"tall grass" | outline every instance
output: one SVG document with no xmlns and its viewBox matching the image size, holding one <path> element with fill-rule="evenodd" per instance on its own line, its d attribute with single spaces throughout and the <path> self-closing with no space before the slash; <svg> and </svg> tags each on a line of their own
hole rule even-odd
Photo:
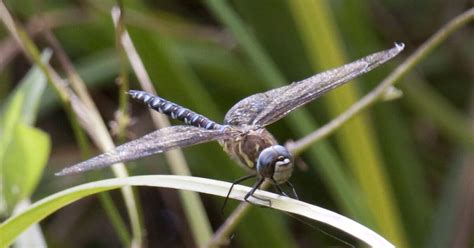
<svg viewBox="0 0 474 248">
<path fill-rule="evenodd" d="M 102 150 L 112 144 L 105 124 L 117 120 L 120 137 L 133 137 L 150 132 L 155 128 L 142 107 L 134 104 L 128 105 L 123 93 L 124 89 L 140 87 L 130 58 L 117 40 L 121 31 L 127 30 L 141 60 L 159 95 L 194 110 L 220 122 L 229 108 L 239 100 L 249 95 L 302 79 L 318 72 L 392 46 L 395 41 L 407 43 L 406 50 L 398 59 L 301 109 L 269 127 L 281 143 L 305 137 L 349 108 L 376 85 L 398 65 L 405 61 L 405 77 L 398 86 L 405 93 L 400 99 L 376 104 L 370 110 L 359 113 L 336 131 L 335 135 L 311 145 L 297 159 L 298 168 L 291 179 L 302 201 L 333 210 L 363 223 L 399 247 L 427 247 L 472 246 L 472 193 L 473 111 L 472 70 L 474 66 L 471 34 L 463 26 L 473 20 L 473 10 L 454 4 L 448 9 L 441 2 L 345 1 L 219 1 L 209 0 L 197 3 L 125 1 L 123 7 L 123 26 L 117 34 L 110 15 L 114 1 L 86 1 L 80 4 L 73 1 L 10 1 L 3 1 L 0 16 L 4 25 L 0 30 L 0 96 L 2 121 L 17 119 L 12 117 L 18 107 L 10 104 L 13 96 L 23 103 L 14 90 L 31 63 L 38 66 L 42 74 L 27 74 L 32 82 L 48 79 L 51 83 L 38 104 L 37 125 L 29 121 L 27 127 L 43 129 L 52 141 L 51 155 L 46 167 L 34 177 L 40 184 L 24 192 L 22 199 L 38 200 L 91 179 L 90 174 L 59 178 L 52 175 L 62 168 L 80 161 L 81 151 L 91 150 L 90 141 Z M 102 205 L 93 200 L 87 205 L 76 204 L 60 209 L 40 224 L 47 245 L 150 246 L 205 246 L 210 238 L 210 231 L 226 229 L 227 234 L 217 240 L 239 247 L 305 247 L 342 245 L 334 236 L 357 246 L 358 241 L 312 221 L 309 226 L 272 209 L 252 207 L 245 213 L 231 214 L 236 204 L 231 202 L 223 216 L 220 212 L 221 198 L 201 197 L 205 212 L 194 212 L 195 203 L 182 204 L 175 191 L 138 189 L 133 191 L 125 190 L 122 195 L 112 193 L 101 197 Z M 205 144 L 183 150 L 192 175 L 227 181 L 232 181 L 244 174 L 216 144 Z M 176 169 L 172 162 L 159 156 L 137 161 L 127 167 L 131 174 L 168 174 Z M 40 51 L 54 44 L 52 36 L 63 51 L 59 55 L 57 47 L 49 65 L 40 61 Z M 463 15 L 427 47 L 419 47 L 445 23 L 466 11 Z M 8 219 L 19 200 L 8 200 L 0 203 L 1 217 Z M 14 187 L 4 178 L 15 164 L 8 162 L 0 165 L 3 190 Z M 47 150 L 36 147 L 21 154 L 43 155 Z M 238 216 L 231 227 L 224 224 L 227 216 Z M 71 62 L 72 72 L 58 58 L 62 55 Z M 93 178 L 109 176 L 107 170 L 101 170 Z M 117 174 L 126 175 L 123 167 L 116 169 Z M 123 113 L 114 119 L 119 108 Z M 30 33 L 22 33 L 22 25 Z M 1 140 L 7 135 L 0 132 Z"/>
</svg>

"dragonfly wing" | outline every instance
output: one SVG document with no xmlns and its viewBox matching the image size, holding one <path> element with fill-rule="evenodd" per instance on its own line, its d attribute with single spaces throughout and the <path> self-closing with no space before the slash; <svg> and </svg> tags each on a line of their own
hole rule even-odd
<svg viewBox="0 0 474 248">
<path fill-rule="evenodd" d="M 242 100 L 233 107 L 226 115 L 226 122 L 232 123 L 237 122 L 254 125 L 266 126 L 282 118 L 295 109 L 309 102 L 314 100 L 327 92 L 363 74 L 368 72 L 391 59 L 403 50 L 404 44 L 395 44 L 394 48 L 372 54 L 343 66 L 320 73 L 301 81 L 262 93 L 256 94 Z"/>
<path fill-rule="evenodd" d="M 255 119 L 258 115 L 260 113 L 265 110 L 266 106 L 271 103 L 273 99 L 269 98 L 267 94 L 263 93 L 258 93 L 245 98 L 240 101 L 231 108 L 226 114 L 224 121 L 225 124 L 235 126 L 248 125 L 252 124 Z"/>
<path fill-rule="evenodd" d="M 182 125 L 178 126 L 173 126 L 160 129 L 144 136 L 119 146 L 114 149 L 85 161 L 64 169 L 60 172 L 56 174 L 60 176 L 70 174 L 79 173 L 84 171 L 93 170 L 109 166 L 115 163 L 124 162 L 171 150 L 180 147 L 184 147 L 215 140 L 223 139 L 229 137 L 233 133 L 229 129 L 217 130 L 208 130 L 192 126 L 187 126 Z"/>
</svg>

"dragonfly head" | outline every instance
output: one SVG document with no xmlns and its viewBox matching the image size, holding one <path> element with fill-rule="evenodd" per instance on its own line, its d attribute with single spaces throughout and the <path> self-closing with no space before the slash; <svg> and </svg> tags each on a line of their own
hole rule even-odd
<svg viewBox="0 0 474 248">
<path fill-rule="evenodd" d="M 293 158 L 289 151 L 284 147 L 280 145 L 274 145 L 264 149 L 259 155 L 257 162 L 257 171 L 262 177 L 270 179 L 277 184 L 281 184 L 286 182 L 291 176 L 294 167 L 293 162 Z"/>
</svg>

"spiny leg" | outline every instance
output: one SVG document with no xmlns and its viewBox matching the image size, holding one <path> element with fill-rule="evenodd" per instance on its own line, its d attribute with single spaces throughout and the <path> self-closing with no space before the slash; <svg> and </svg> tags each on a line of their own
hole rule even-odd
<svg viewBox="0 0 474 248">
<path fill-rule="evenodd" d="M 276 181 L 273 180 L 273 186 L 277 192 L 278 193 L 281 195 L 288 197 L 289 197 L 281 188 L 276 182 Z"/>
<path fill-rule="evenodd" d="M 265 180 L 266 179 L 262 177 L 257 181 L 250 192 L 245 195 L 244 200 L 249 203 L 251 204 L 255 204 L 251 202 L 247 199 L 251 196 L 261 201 L 266 202 L 267 202 L 269 207 L 271 207 L 271 202 L 269 199 L 265 199 L 260 197 L 255 196 L 254 194 L 255 192 L 261 185 Z"/>
<path fill-rule="evenodd" d="M 221 213 L 223 213 L 231 192 L 232 192 L 232 190 L 235 185 L 240 183 L 246 180 L 251 178 L 256 177 L 256 174 L 252 174 L 240 178 L 233 182 L 228 192 L 223 204 L 221 208 Z"/>
<path fill-rule="evenodd" d="M 278 193 L 287 197 L 292 198 L 298 200 L 299 200 L 298 196 L 293 185 L 288 181 L 285 182 L 285 183 L 292 191 L 293 198 L 284 192 L 281 188 L 276 182 L 275 180 L 272 180 L 274 184 L 273 185 L 276 190 Z"/>
<path fill-rule="evenodd" d="M 293 185 L 288 181 L 286 181 L 286 185 L 290 188 L 291 188 L 293 196 L 294 196 L 293 198 L 297 200 L 299 200 L 299 198 Z"/>
</svg>

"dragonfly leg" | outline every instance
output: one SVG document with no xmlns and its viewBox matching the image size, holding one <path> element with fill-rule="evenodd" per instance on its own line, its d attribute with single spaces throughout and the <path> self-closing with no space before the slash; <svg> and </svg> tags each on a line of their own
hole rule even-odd
<svg viewBox="0 0 474 248">
<path fill-rule="evenodd" d="M 251 195 L 252 197 L 264 202 L 267 202 L 269 207 L 271 207 L 271 201 L 268 199 L 263 198 L 255 196 L 254 194 L 256 190 L 260 187 L 263 182 L 264 182 L 265 178 L 264 179 L 263 177 L 259 179 L 253 187 L 252 190 L 247 193 L 244 198 L 245 201 L 251 204 L 255 204 L 248 200 L 248 199 Z"/>
<path fill-rule="evenodd" d="M 288 181 L 286 181 L 286 185 L 290 188 L 291 188 L 293 196 L 294 199 L 299 200 L 299 198 L 293 185 Z"/>
<path fill-rule="evenodd" d="M 221 213 L 223 213 L 231 192 L 232 192 L 233 188 L 235 185 L 240 183 L 246 180 L 251 178 L 256 177 L 256 174 L 252 174 L 240 178 L 233 182 L 228 192 L 223 204 L 221 208 Z"/>
<path fill-rule="evenodd" d="M 273 185 L 275 189 L 277 192 L 278 193 L 284 196 L 289 197 L 281 188 L 278 184 L 276 184 L 275 180 Z"/>
<path fill-rule="evenodd" d="M 273 180 L 273 185 L 276 190 L 278 193 L 287 197 L 292 198 L 298 200 L 299 200 L 298 196 L 293 185 L 288 181 L 287 180 L 285 184 L 290 188 L 292 192 L 292 196 L 290 196 L 284 192 L 281 188 L 276 182 L 277 181 Z"/>
</svg>

